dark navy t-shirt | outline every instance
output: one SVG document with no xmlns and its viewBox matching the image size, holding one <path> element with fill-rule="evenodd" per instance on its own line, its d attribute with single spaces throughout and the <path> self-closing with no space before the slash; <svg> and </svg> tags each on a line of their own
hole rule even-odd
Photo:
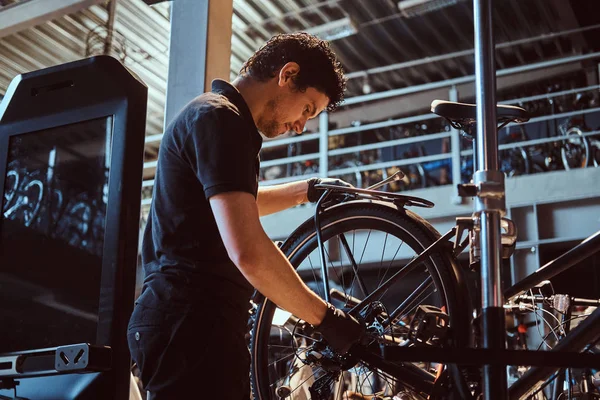
<svg viewBox="0 0 600 400">
<path fill-rule="evenodd" d="M 223 192 L 240 191 L 257 195 L 259 164 L 258 154 L 262 143 L 262 138 L 255 125 L 248 106 L 236 88 L 221 79 L 212 82 L 212 92 L 202 94 L 189 103 L 166 129 L 160 147 L 151 208 L 143 237 L 142 250 L 142 259 L 145 276 L 142 293 L 136 302 L 147 306 L 161 308 L 201 306 L 206 296 L 227 298 L 237 301 L 247 301 L 253 289 L 230 259 L 219 233 L 209 202 L 210 197 Z"/>
</svg>

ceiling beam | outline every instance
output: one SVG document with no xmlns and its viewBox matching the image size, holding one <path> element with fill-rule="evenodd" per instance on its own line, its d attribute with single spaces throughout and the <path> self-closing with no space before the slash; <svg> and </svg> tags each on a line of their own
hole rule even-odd
<svg viewBox="0 0 600 400">
<path fill-rule="evenodd" d="M 66 14 L 73 13 L 104 1 L 105 0 L 32 0 L 3 9 L 0 12 L 0 38 L 4 37 L 62 16 Z"/>
<path fill-rule="evenodd" d="M 561 25 L 561 27 L 568 29 L 572 29 L 576 27 L 580 26 L 572 6 L 567 2 L 560 0 L 553 0 L 552 3 L 556 12 L 561 17 L 557 20 Z M 588 47 L 585 39 L 582 34 L 577 34 L 572 39 L 573 49 L 568 50 L 579 51 Z M 544 3 L 544 5 L 550 6 L 550 4 Z"/>
</svg>

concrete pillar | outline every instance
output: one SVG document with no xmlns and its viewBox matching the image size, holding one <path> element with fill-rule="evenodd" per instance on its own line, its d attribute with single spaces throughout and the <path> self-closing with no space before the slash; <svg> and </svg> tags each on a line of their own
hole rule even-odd
<svg viewBox="0 0 600 400">
<path fill-rule="evenodd" d="M 165 111 L 165 128 L 189 101 L 206 91 L 210 90 L 210 82 L 216 78 L 229 79 L 231 50 L 233 0 L 179 0 L 171 2 L 171 28 L 169 58 L 169 68 L 167 86 L 167 95 Z"/>
</svg>

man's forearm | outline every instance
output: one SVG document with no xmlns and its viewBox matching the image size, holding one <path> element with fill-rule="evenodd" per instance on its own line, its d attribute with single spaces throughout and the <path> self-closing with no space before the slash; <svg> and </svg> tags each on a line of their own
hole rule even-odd
<svg viewBox="0 0 600 400">
<path fill-rule="evenodd" d="M 325 314 L 327 304 L 304 284 L 289 262 L 277 247 L 266 238 L 256 240 L 255 256 L 248 259 L 238 267 L 247 280 L 260 292 L 281 308 L 314 325 L 319 325 Z"/>
<path fill-rule="evenodd" d="M 272 186 L 260 187 L 258 191 L 257 204 L 260 216 L 264 216 L 293 207 L 306 202 L 307 200 L 306 195 L 308 187 L 308 183 L 305 179 L 300 181 L 293 182 Z"/>
</svg>

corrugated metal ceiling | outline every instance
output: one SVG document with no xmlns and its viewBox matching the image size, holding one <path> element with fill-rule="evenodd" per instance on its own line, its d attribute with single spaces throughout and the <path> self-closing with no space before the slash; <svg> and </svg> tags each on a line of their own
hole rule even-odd
<svg viewBox="0 0 600 400">
<path fill-rule="evenodd" d="M 432 0 L 440 9 L 410 17 L 401 12 L 395 0 L 234 0 L 231 75 L 235 76 L 245 59 L 274 34 L 309 29 L 346 18 L 356 27 L 356 34 L 333 41 L 332 45 L 349 74 L 348 97 L 364 94 L 366 89 L 377 92 L 473 74 L 473 33 L 472 2 L 462 0 Z M 506 68 L 568 55 L 596 51 L 600 48 L 596 30 L 557 35 L 550 35 L 600 23 L 600 17 L 591 8 L 598 0 L 495 0 L 494 26 L 497 43 L 508 43 L 496 52 L 498 68 Z M 66 62 L 103 52 L 109 9 L 106 2 L 2 38 L 0 42 L 0 93 L 4 93 L 11 79 L 17 74 Z M 116 9 L 112 53 L 142 78 L 149 87 L 147 136 L 162 132 L 168 62 L 169 3 L 165 2 L 149 7 L 140 0 L 119 0 Z M 156 157 L 158 142 L 148 144 L 146 158 L 150 161 Z M 0 7 L 19 7 L 18 0 L 0 0 Z M 435 56 L 442 56 L 439 61 L 430 61 Z M 463 52 L 447 57 L 442 55 Z"/>
<path fill-rule="evenodd" d="M 0 39 L 0 92 L 3 94 L 11 80 L 18 74 L 79 59 L 88 56 L 103 53 L 107 29 L 108 9 L 105 5 L 95 5 L 85 10 L 56 19 Z M 168 42 L 170 27 L 168 10 L 170 5 L 166 2 L 149 8 L 142 0 L 127 0 L 118 2 L 111 53 L 137 74 L 149 87 L 147 134 L 156 134 L 162 132 L 165 98 L 168 61 Z"/>
</svg>

